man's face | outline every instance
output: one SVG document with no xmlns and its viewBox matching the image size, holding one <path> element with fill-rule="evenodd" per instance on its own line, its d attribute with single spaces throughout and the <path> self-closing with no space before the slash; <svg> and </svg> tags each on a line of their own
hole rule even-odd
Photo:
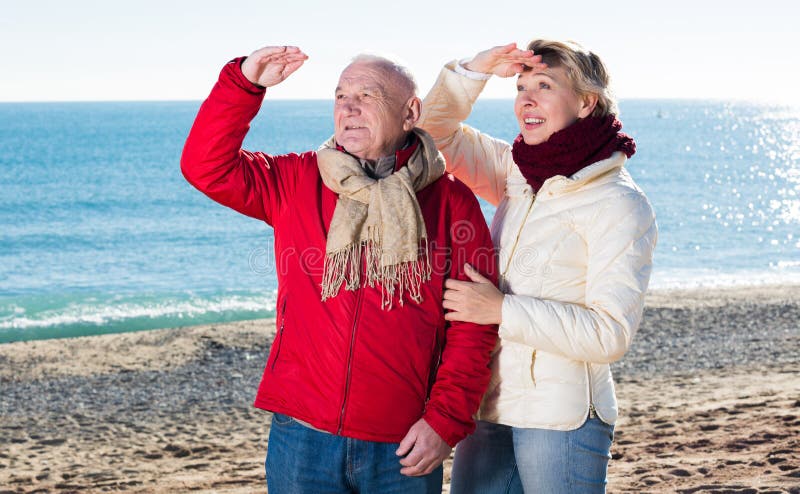
<svg viewBox="0 0 800 494">
<path fill-rule="evenodd" d="M 398 80 L 398 76 L 382 69 L 379 65 L 367 62 L 354 62 L 342 72 L 335 95 L 334 120 L 336 142 L 351 154 L 359 158 L 372 160 L 392 155 L 403 145 L 407 132 L 411 130 L 415 122 L 409 116 L 408 103 L 415 96 L 404 89 Z"/>
</svg>

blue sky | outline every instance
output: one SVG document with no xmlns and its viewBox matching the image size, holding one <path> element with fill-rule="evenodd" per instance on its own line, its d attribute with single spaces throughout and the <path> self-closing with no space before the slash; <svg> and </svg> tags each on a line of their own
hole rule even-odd
<svg viewBox="0 0 800 494">
<path fill-rule="evenodd" d="M 305 66 L 269 95 L 275 98 L 331 98 L 340 71 L 356 53 L 367 51 L 390 54 L 402 59 L 416 75 L 422 95 L 430 88 L 442 64 L 451 59 L 465 57 L 487 47 L 514 41 L 522 45 L 534 37 L 578 40 L 595 51 L 608 63 L 619 97 L 747 99 L 800 104 L 800 30 L 795 26 L 800 16 L 800 2 L 762 0 L 758 2 L 685 0 L 654 2 L 640 0 L 543 2 L 496 0 L 486 2 L 435 0 L 325 2 L 304 0 L 211 2 L 206 0 L 108 1 L 0 0 L 0 101 L 133 100 L 203 100 L 225 61 L 265 45 L 298 44 L 310 57 Z M 514 90 L 511 80 L 492 80 L 483 96 L 512 98 Z"/>
</svg>

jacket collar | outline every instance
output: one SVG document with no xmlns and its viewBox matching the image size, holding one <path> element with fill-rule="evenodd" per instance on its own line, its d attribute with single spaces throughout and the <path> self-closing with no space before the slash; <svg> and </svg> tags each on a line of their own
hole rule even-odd
<svg viewBox="0 0 800 494">
<path fill-rule="evenodd" d="M 614 152 L 611 157 L 597 162 L 583 168 L 570 177 L 556 176 L 550 178 L 544 182 L 537 195 L 542 197 L 547 196 L 559 195 L 582 187 L 591 182 L 601 183 L 612 180 L 628 160 L 623 152 Z M 507 182 L 507 192 L 509 196 L 532 195 L 532 189 L 516 165 L 514 163 Z"/>
</svg>

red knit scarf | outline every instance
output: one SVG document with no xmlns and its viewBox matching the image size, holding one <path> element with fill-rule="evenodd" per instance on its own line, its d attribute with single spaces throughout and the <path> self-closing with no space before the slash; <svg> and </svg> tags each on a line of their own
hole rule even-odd
<svg viewBox="0 0 800 494">
<path fill-rule="evenodd" d="M 622 151 L 629 158 L 635 153 L 636 147 L 634 140 L 629 136 L 621 132 L 622 124 L 613 114 L 603 117 L 589 117 L 580 119 L 571 125 L 552 134 L 545 142 L 534 145 L 525 144 L 521 134 L 515 139 L 512 149 L 512 155 L 521 172 L 536 193 L 546 180 L 557 175 L 569 177 L 588 165 L 608 158 L 616 151 Z"/>
</svg>

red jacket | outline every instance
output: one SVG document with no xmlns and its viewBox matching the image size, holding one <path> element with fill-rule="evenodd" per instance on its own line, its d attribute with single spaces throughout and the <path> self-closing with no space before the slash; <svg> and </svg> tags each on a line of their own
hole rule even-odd
<svg viewBox="0 0 800 494">
<path fill-rule="evenodd" d="M 380 288 L 363 287 L 354 291 L 341 290 L 336 296 L 322 303 L 320 293 L 327 232 L 338 196 L 322 183 L 314 152 L 273 156 L 239 149 L 262 102 L 264 90 L 250 83 L 241 73 L 239 59 L 226 64 L 215 87 L 201 107 L 183 150 L 181 168 L 187 180 L 210 198 L 241 213 L 264 221 L 274 228 L 275 258 L 278 286 L 276 334 L 255 402 L 257 407 L 292 416 L 324 431 L 364 440 L 398 443 L 421 416 L 451 447 L 474 429 L 473 417 L 489 381 L 489 359 L 496 340 L 497 326 L 446 322 L 441 304 L 445 278 L 468 280 L 462 269 L 466 261 L 494 280 L 496 276 L 494 251 L 488 229 L 473 193 L 460 182 L 448 174 L 416 194 L 426 225 L 433 271 L 431 280 L 422 287 L 423 300 L 419 305 L 409 300 L 382 311 Z M 412 152 L 398 151 L 398 166 L 403 165 Z"/>
</svg>

